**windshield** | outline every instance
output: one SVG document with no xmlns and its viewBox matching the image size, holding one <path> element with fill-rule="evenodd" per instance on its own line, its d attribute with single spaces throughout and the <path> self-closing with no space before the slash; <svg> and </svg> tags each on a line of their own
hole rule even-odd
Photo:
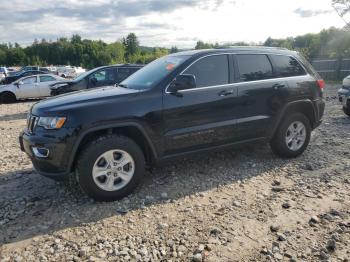
<svg viewBox="0 0 350 262">
<path fill-rule="evenodd" d="M 160 82 L 163 78 L 169 74 L 191 56 L 165 56 L 154 61 L 149 64 L 130 76 L 119 85 L 129 88 L 141 90 L 148 89 Z"/>
<path fill-rule="evenodd" d="M 80 74 L 76 77 L 72 80 L 74 81 L 79 81 L 81 80 L 91 73 L 97 70 L 95 69 L 97 68 L 90 70 L 86 72 Z"/>
</svg>

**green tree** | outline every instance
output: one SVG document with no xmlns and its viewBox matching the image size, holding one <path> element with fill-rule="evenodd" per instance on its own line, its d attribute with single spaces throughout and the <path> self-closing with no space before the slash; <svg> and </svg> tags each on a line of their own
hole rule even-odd
<svg viewBox="0 0 350 262">
<path fill-rule="evenodd" d="M 125 47 L 125 51 L 126 61 L 128 62 L 132 62 L 132 63 L 137 61 L 138 57 L 140 54 L 140 49 L 139 42 L 136 35 L 134 33 L 130 33 L 127 37 L 123 39 L 123 43 Z"/>
<path fill-rule="evenodd" d="M 200 41 L 197 41 L 195 48 L 196 49 L 210 49 L 214 47 L 212 44 L 203 42 L 204 41 L 198 40 Z"/>
<path fill-rule="evenodd" d="M 176 46 L 173 46 L 172 48 L 171 46 L 170 53 L 175 53 L 179 52 L 178 48 Z"/>
</svg>

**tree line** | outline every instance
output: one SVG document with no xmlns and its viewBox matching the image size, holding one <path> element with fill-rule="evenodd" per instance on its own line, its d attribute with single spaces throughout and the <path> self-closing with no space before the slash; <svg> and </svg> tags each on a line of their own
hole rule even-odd
<svg viewBox="0 0 350 262">
<path fill-rule="evenodd" d="M 64 38 L 60 38 L 55 41 L 36 40 L 30 45 L 26 47 L 22 47 L 17 43 L 0 44 L 0 65 L 10 66 L 33 65 L 38 65 L 42 66 L 51 65 L 66 65 L 81 66 L 88 69 L 104 65 L 122 63 L 139 63 L 146 64 L 162 56 L 180 51 L 175 45 L 172 49 L 153 47 L 144 47 L 140 46 L 138 38 L 134 33 L 130 33 L 127 37 L 113 43 L 106 43 L 100 40 L 93 40 L 83 39 L 78 35 L 73 35 L 70 39 Z M 196 44 L 195 49 L 222 48 L 232 46 L 260 45 L 271 47 L 281 47 L 299 51 L 307 58 L 311 60 L 316 57 L 335 57 L 337 58 L 350 56 L 350 34 L 349 30 L 345 29 L 330 28 L 317 33 L 279 39 L 275 39 L 270 37 L 263 43 L 252 43 L 240 42 L 228 43 L 221 45 L 217 43 L 206 43 L 200 40 Z"/>
<path fill-rule="evenodd" d="M 108 44 L 100 40 L 95 40 L 83 39 L 78 35 L 73 35 L 70 39 L 64 38 L 60 38 L 55 41 L 48 41 L 44 39 L 40 41 L 36 40 L 30 45 L 26 47 L 22 47 L 17 43 L 0 44 L 0 65 L 11 66 L 36 65 L 42 66 L 53 65 L 64 65 L 81 66 L 89 69 L 104 65 L 124 63 L 140 63 L 145 64 L 169 53 L 169 50 L 165 48 L 149 48 L 140 46 L 136 35 L 131 32 L 128 36 L 119 41 Z"/>
</svg>

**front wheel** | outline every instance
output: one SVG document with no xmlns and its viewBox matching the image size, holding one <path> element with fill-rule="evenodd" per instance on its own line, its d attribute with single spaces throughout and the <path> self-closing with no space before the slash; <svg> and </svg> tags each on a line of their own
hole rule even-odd
<svg viewBox="0 0 350 262">
<path fill-rule="evenodd" d="M 343 107 L 343 112 L 348 116 L 350 116 L 350 108 L 348 107 Z"/>
<path fill-rule="evenodd" d="M 110 135 L 99 138 L 88 145 L 81 153 L 76 168 L 78 182 L 84 191 L 91 197 L 99 201 L 112 201 L 123 198 L 132 192 L 140 181 L 144 174 L 145 170 L 145 161 L 143 153 L 139 146 L 132 139 L 122 136 Z"/>
<path fill-rule="evenodd" d="M 304 114 L 300 113 L 295 113 L 291 115 L 286 117 L 278 128 L 273 138 L 270 142 L 270 145 L 274 153 L 279 156 L 287 158 L 291 158 L 296 157 L 302 154 L 305 150 L 309 143 L 311 135 L 311 128 L 309 120 Z"/>
<path fill-rule="evenodd" d="M 0 94 L 0 102 L 7 103 L 12 103 L 17 101 L 15 100 L 17 100 L 15 95 L 11 92 L 4 92 Z"/>
</svg>

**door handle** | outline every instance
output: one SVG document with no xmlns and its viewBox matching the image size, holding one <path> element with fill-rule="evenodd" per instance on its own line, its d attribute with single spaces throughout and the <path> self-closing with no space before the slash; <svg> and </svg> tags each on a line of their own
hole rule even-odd
<svg viewBox="0 0 350 262">
<path fill-rule="evenodd" d="M 228 90 L 224 90 L 218 93 L 218 95 L 222 97 L 234 94 L 234 91 L 233 90 L 227 91 Z"/>
<path fill-rule="evenodd" d="M 277 83 L 275 84 L 271 87 L 275 90 L 277 90 L 285 87 L 285 85 L 280 83 Z"/>
</svg>

